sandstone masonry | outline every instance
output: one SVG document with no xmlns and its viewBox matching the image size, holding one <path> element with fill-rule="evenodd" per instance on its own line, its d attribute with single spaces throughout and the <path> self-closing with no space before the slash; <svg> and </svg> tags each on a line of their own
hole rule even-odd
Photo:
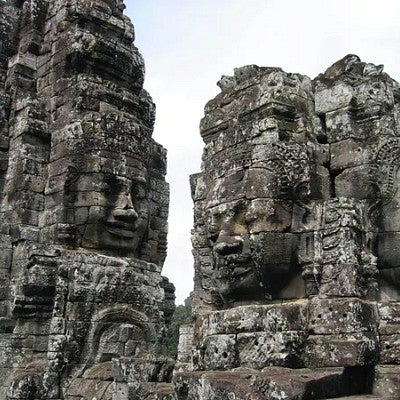
<svg viewBox="0 0 400 400">
<path fill-rule="evenodd" d="M 99 399 L 143 399 L 169 395 L 163 382 L 170 380 L 173 364 L 165 355 L 166 326 L 174 310 L 174 287 L 161 274 L 166 248 L 169 189 L 166 181 L 166 151 L 151 138 L 156 108 L 143 86 L 144 62 L 134 44 L 134 28 L 123 12 L 123 1 L 53 0 L 0 1 L 0 221 L 0 275 L 0 399 Z"/>
<path fill-rule="evenodd" d="M 400 242 L 400 86 L 379 66 L 363 62 L 350 54 L 313 80 L 305 76 L 253 65 L 236 69 L 233 76 L 223 76 L 219 83 L 222 92 L 207 104 L 200 131 L 205 144 L 201 173 L 191 176 L 194 217 L 193 244 L 195 263 L 195 280 L 192 325 L 182 327 L 176 364 L 165 356 L 165 331 L 174 310 L 174 286 L 160 274 L 166 253 L 169 190 L 166 181 L 166 151 L 151 138 L 156 108 L 143 86 L 144 62 L 134 43 L 134 27 L 124 14 L 122 0 L 0 0 L 0 400 L 233 400 L 400 399 L 400 280 L 399 276 Z"/>
<path fill-rule="evenodd" d="M 205 144 L 201 174 L 191 176 L 194 217 L 193 243 L 195 262 L 195 279 L 193 324 L 182 329 L 179 355 L 174 380 L 179 399 L 237 399 L 300 400 L 340 398 L 353 399 L 400 399 L 399 305 L 400 181 L 400 85 L 383 72 L 383 67 L 363 62 L 356 56 L 348 55 L 313 80 L 303 75 L 287 73 L 278 68 L 265 68 L 252 65 L 236 69 L 233 77 L 223 76 L 219 83 L 222 92 L 206 105 L 200 131 Z"/>
</svg>

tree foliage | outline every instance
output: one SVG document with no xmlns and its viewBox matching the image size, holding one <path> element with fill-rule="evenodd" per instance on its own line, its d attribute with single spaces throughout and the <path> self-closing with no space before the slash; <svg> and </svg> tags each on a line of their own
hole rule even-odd
<svg viewBox="0 0 400 400">
<path fill-rule="evenodd" d="M 179 328 L 183 325 L 191 323 L 192 303 L 192 297 L 193 293 L 191 293 L 185 300 L 183 305 L 178 305 L 172 318 L 171 323 L 167 335 L 167 351 L 169 357 L 176 358 L 177 354 L 177 350 L 179 341 Z"/>
</svg>

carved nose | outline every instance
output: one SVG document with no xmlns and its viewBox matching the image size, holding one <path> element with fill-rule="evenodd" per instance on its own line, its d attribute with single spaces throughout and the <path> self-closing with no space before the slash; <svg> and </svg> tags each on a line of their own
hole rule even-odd
<svg viewBox="0 0 400 400">
<path fill-rule="evenodd" d="M 131 207 L 126 207 L 123 209 L 115 209 L 113 213 L 115 219 L 121 220 L 129 222 L 135 222 L 138 218 L 138 214 L 132 205 Z"/>
<path fill-rule="evenodd" d="M 116 206 L 113 212 L 113 215 L 115 219 L 130 223 L 135 222 L 138 218 L 138 214 L 133 204 L 132 199 L 130 194 L 120 193 Z"/>
<path fill-rule="evenodd" d="M 218 238 L 214 247 L 214 249 L 218 254 L 223 255 L 227 255 L 241 252 L 241 251 L 243 247 L 243 240 L 241 237 L 228 235 L 223 232 L 221 232 Z"/>
</svg>

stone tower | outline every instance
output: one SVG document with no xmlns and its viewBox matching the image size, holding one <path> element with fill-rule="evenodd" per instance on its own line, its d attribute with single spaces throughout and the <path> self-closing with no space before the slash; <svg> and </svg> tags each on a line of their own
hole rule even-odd
<svg viewBox="0 0 400 400">
<path fill-rule="evenodd" d="M 348 55 L 312 81 L 306 76 L 287 73 L 278 68 L 261 68 L 254 65 L 236 69 L 233 77 L 223 77 L 219 83 L 222 92 L 207 104 L 201 126 L 201 134 L 205 144 L 201 173 L 191 177 L 194 212 L 193 244 L 195 261 L 195 279 L 193 324 L 181 330 L 180 351 L 174 379 L 178 398 L 184 400 L 214 399 L 301 400 L 341 398 L 358 399 L 400 399 L 399 301 L 400 297 L 399 263 L 400 223 L 399 201 L 400 131 L 400 85 L 383 72 L 383 67 L 361 62 L 357 56 Z"/>
<path fill-rule="evenodd" d="M 166 180 L 166 151 L 151 138 L 156 110 L 152 100 L 143 88 L 144 62 L 134 44 L 134 29 L 128 18 L 123 15 L 124 3 L 116 0 L 17 0 L 0 3 L 0 169 L 1 231 L 0 274 L 0 399 L 135 399 L 167 395 L 162 383 L 170 378 L 173 362 L 165 357 L 165 328 L 174 310 L 174 287 L 160 274 L 166 253 L 166 244 L 169 190 Z"/>
</svg>

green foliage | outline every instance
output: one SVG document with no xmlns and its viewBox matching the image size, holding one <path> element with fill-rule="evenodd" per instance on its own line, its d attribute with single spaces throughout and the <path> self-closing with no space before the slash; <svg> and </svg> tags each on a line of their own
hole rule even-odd
<svg viewBox="0 0 400 400">
<path fill-rule="evenodd" d="M 186 298 L 183 305 L 178 305 L 172 318 L 171 323 L 167 335 L 167 352 L 168 356 L 172 358 L 176 358 L 177 354 L 177 350 L 179 339 L 179 330 L 180 326 L 191 323 L 192 301 L 192 297 L 193 293 L 191 293 L 188 298 Z"/>
</svg>

